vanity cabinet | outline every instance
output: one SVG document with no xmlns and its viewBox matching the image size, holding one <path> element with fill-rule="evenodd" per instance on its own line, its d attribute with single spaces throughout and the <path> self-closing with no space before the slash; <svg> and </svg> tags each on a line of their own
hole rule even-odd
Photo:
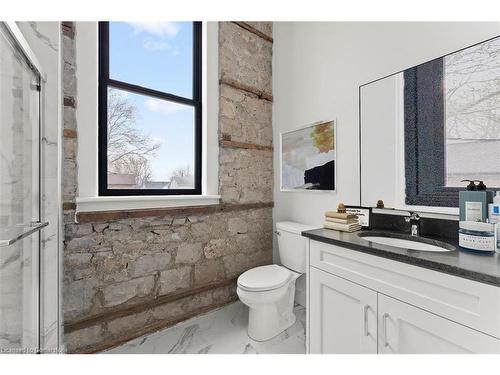
<svg viewBox="0 0 500 375">
<path fill-rule="evenodd" d="M 493 286 L 344 248 L 340 246 L 309 240 L 308 271 L 307 275 L 308 287 L 308 353 L 408 353 L 500 353 L 500 288 Z"/>
<path fill-rule="evenodd" d="M 310 277 L 311 287 L 310 304 L 316 307 L 311 311 L 310 320 L 310 334 L 313 339 L 310 343 L 310 352 L 316 354 L 323 353 L 366 354 L 377 353 L 377 293 L 369 289 L 317 269 L 312 267 Z"/>
<path fill-rule="evenodd" d="M 384 354 L 457 354 L 480 353 L 500 353 L 500 341 L 494 338 L 431 313 L 382 294 L 378 294 L 378 313 L 379 339 L 378 352 Z"/>
</svg>

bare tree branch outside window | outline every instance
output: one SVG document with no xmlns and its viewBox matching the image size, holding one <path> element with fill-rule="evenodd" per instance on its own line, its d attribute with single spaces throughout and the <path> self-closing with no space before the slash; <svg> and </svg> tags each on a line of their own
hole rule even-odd
<svg viewBox="0 0 500 375">
<path fill-rule="evenodd" d="M 151 170 L 150 159 L 155 156 L 157 151 L 161 144 L 154 142 L 150 136 L 142 132 L 136 126 L 138 111 L 135 105 L 131 104 L 121 92 L 110 88 L 108 94 L 108 169 L 109 173 L 134 175 L 136 186 L 142 186 L 147 182 L 151 181 L 152 174 Z"/>
<path fill-rule="evenodd" d="M 483 179 L 490 187 L 500 187 L 500 37 L 450 55 L 444 58 L 445 73 L 444 78 L 445 96 L 446 109 L 445 107 L 447 174 L 447 186 L 462 186 L 461 179 Z"/>
</svg>

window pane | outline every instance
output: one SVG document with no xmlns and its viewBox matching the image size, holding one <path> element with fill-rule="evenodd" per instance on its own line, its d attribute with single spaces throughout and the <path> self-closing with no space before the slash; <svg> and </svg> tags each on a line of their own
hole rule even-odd
<svg viewBox="0 0 500 375">
<path fill-rule="evenodd" d="M 194 189 L 195 130 L 194 107 L 132 93 L 108 87 L 108 189 Z"/>
<path fill-rule="evenodd" d="M 184 97 L 192 98 L 193 88 L 193 22 L 109 22 L 109 49 L 110 78 L 117 80 Z"/>
<path fill-rule="evenodd" d="M 445 57 L 446 122 L 446 185 L 453 187 L 463 187 L 462 179 L 482 179 L 488 187 L 500 187 L 500 37 Z"/>
</svg>

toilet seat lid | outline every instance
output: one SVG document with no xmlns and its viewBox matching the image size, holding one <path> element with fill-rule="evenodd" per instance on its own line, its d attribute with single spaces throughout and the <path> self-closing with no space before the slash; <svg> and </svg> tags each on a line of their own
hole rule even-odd
<svg viewBox="0 0 500 375">
<path fill-rule="evenodd" d="M 286 284 L 289 280 L 291 276 L 291 272 L 287 269 L 281 266 L 272 264 L 274 265 L 259 266 L 249 270 L 240 275 L 238 279 L 238 285 L 245 289 L 255 291 L 263 291 L 276 289 Z"/>
</svg>

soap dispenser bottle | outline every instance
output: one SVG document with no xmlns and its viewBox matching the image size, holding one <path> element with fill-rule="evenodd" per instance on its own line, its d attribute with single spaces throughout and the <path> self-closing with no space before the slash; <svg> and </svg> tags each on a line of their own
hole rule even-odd
<svg viewBox="0 0 500 375">
<path fill-rule="evenodd" d="M 460 221 L 486 222 L 488 215 L 488 204 L 492 202 L 493 198 L 493 193 L 486 190 L 486 185 L 481 180 L 461 180 L 464 182 L 469 182 L 466 188 L 466 191 L 459 191 L 459 211 Z M 478 182 L 477 186 L 474 182 Z"/>
</svg>

